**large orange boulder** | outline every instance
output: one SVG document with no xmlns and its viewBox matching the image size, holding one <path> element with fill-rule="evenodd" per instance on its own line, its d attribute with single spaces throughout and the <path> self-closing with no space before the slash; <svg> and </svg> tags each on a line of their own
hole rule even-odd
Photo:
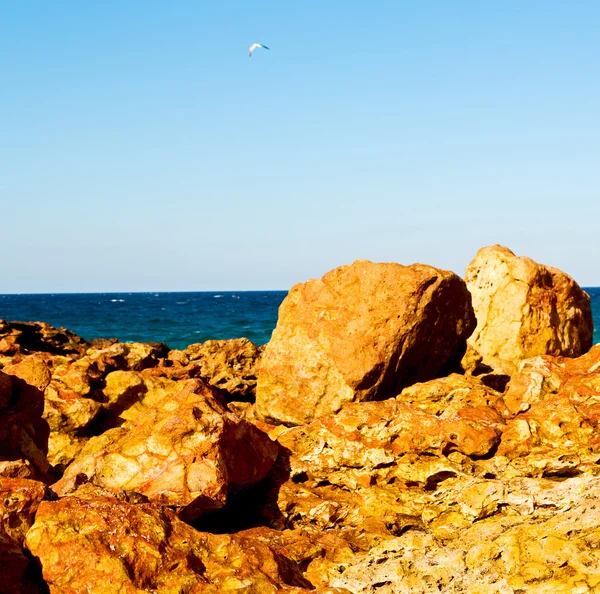
<svg viewBox="0 0 600 594">
<path fill-rule="evenodd" d="M 240 419 L 228 411 L 208 385 L 197 379 L 183 382 L 178 392 L 169 394 L 128 423 L 90 439 L 81 452 L 67 468 L 62 479 L 52 487 L 60 495 L 65 495 L 75 490 L 81 482 L 87 482 L 112 491 L 133 491 L 146 496 L 149 500 L 181 509 L 183 518 L 191 519 L 225 504 L 229 491 L 246 488 L 264 478 L 277 456 L 277 445 L 253 425 Z"/>
<path fill-rule="evenodd" d="M 257 412 L 266 420 L 292 425 L 307 423 L 318 416 L 338 411 L 347 402 L 388 398 L 400 392 L 403 387 L 441 375 L 463 355 L 466 340 L 476 325 L 468 291 L 463 281 L 453 273 L 424 265 L 403 266 L 399 264 L 358 261 L 333 270 L 321 278 L 294 286 L 280 307 L 278 323 L 262 357 L 257 386 Z"/>
<path fill-rule="evenodd" d="M 494 246 L 481 248 L 467 268 L 465 278 L 468 288 L 472 295 L 473 305 L 477 319 L 477 327 L 467 342 L 482 355 L 485 363 L 512 371 L 520 360 L 539 355 L 549 354 L 576 357 L 586 352 L 592 345 L 593 327 L 589 295 L 568 275 L 555 268 L 539 264 L 528 257 L 518 257 L 506 247 Z"/>
</svg>

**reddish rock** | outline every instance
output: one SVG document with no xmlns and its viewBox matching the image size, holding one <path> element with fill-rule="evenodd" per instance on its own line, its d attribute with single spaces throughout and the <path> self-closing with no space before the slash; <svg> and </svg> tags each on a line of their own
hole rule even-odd
<svg viewBox="0 0 600 594">
<path fill-rule="evenodd" d="M 27 354 L 35 352 L 44 352 L 65 355 L 71 354 L 82 355 L 89 346 L 85 340 L 65 328 L 56 328 L 47 323 L 39 322 L 8 322 L 0 320 L 0 353 L 13 356 L 20 353 Z"/>
<path fill-rule="evenodd" d="M 467 268 L 465 280 L 473 298 L 473 305 L 477 318 L 477 327 L 468 341 L 483 357 L 484 361 L 494 367 L 503 363 L 514 368 L 521 359 L 547 354 L 577 357 L 586 352 L 592 345 L 593 325 L 589 295 L 582 290 L 572 278 L 557 269 L 539 264 L 529 258 L 517 256 L 507 248 L 498 245 L 481 249 Z"/>
<path fill-rule="evenodd" d="M 311 479 L 326 480 L 333 484 L 344 485 L 351 489 L 359 485 L 373 485 L 381 479 L 386 483 L 394 472 L 402 480 L 425 484 L 431 476 L 440 472 L 444 457 L 455 451 L 467 456 L 485 456 L 499 443 L 501 432 L 504 426 L 498 413 L 489 407 L 461 408 L 449 419 L 440 418 L 397 400 L 392 399 L 380 402 L 355 403 L 344 407 L 338 414 L 321 417 L 307 425 L 286 430 L 277 437 L 278 442 L 289 454 L 289 469 L 291 478 L 304 474 Z"/>
<path fill-rule="evenodd" d="M 42 392 L 18 377 L 5 374 L 0 370 L 0 400 L 6 404 L 0 410 L 0 475 L 19 476 L 26 478 L 47 478 L 47 474 L 50 468 L 46 456 L 48 436 L 48 426 L 42 419 L 44 401 Z M 25 469 L 29 470 L 31 474 L 26 473 Z"/>
<path fill-rule="evenodd" d="M 263 349 L 245 338 L 227 340 L 210 340 L 203 343 L 193 344 L 183 350 L 174 350 L 169 353 L 168 360 L 172 365 L 168 367 L 157 367 L 147 373 L 153 374 L 163 374 L 174 379 L 200 377 L 206 381 L 215 388 L 221 391 L 227 400 L 246 401 L 254 400 L 259 362 Z"/>
<path fill-rule="evenodd" d="M 27 356 L 17 363 L 5 366 L 2 370 L 6 374 L 18 377 L 24 381 L 29 385 L 34 387 L 43 392 L 51 381 L 51 371 L 45 359 L 37 354 Z"/>
<path fill-rule="evenodd" d="M 406 388 L 397 396 L 397 400 L 414 406 L 423 411 L 441 418 L 447 419 L 452 417 L 462 409 L 469 408 L 489 407 L 501 414 L 505 407 L 501 394 L 492 388 L 486 385 L 476 377 L 452 374 L 446 377 L 433 380 L 423 383 L 418 383 Z"/>
<path fill-rule="evenodd" d="M 280 307 L 278 323 L 262 357 L 257 388 L 257 411 L 265 420 L 293 425 L 310 422 L 315 417 L 337 411 L 347 402 L 380 399 L 392 396 L 408 385 L 434 378 L 459 361 L 465 349 L 465 341 L 476 325 L 469 294 L 463 281 L 453 273 L 423 265 L 375 264 L 365 260 L 330 271 L 322 278 L 294 286 Z"/>
<path fill-rule="evenodd" d="M 26 574 L 29 567 L 29 561 L 23 551 L 22 546 L 27 532 L 33 523 L 35 513 L 46 492 L 46 485 L 36 481 L 0 477 L 0 591 L 4 594 L 21 594 L 28 591 Z"/>
<path fill-rule="evenodd" d="M 34 526 L 28 533 L 26 543 L 33 555 L 38 558 L 51 593 L 68 592 L 92 592 L 97 594 L 112 592 L 186 592 L 190 594 L 212 594 L 243 591 L 259 594 L 318 592 L 343 593 L 341 589 L 314 590 L 311 584 L 304 579 L 297 564 L 266 544 L 252 534 L 216 535 L 199 532 L 179 519 L 169 510 L 153 504 L 132 505 L 111 497 L 93 496 L 86 497 L 70 496 L 55 502 L 43 502 L 39 509 Z"/>
<path fill-rule="evenodd" d="M 190 519 L 223 505 L 230 490 L 242 489 L 255 483 L 267 474 L 277 455 L 277 445 L 252 425 L 239 419 L 227 410 L 207 385 L 200 380 L 187 380 L 178 393 L 170 394 L 131 421 L 90 440 L 53 488 L 60 496 L 72 492 L 83 480 L 113 491 L 124 490 L 138 492 L 159 503 L 180 508 L 184 517 Z"/>
</svg>

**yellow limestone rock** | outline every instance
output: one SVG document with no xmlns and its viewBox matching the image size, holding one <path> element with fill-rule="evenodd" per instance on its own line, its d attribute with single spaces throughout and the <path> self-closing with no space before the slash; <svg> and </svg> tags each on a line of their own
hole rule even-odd
<svg viewBox="0 0 600 594">
<path fill-rule="evenodd" d="M 506 247 L 497 245 L 480 249 L 466 270 L 465 279 L 473 300 L 473 306 L 477 319 L 477 327 L 467 342 L 482 355 L 484 362 L 494 367 L 494 360 L 514 368 L 520 360 L 538 355 L 550 354 L 577 357 L 586 352 L 592 345 L 593 326 L 589 295 L 582 290 L 572 278 L 558 269 L 539 264 L 527 257 L 518 257 Z"/>
</svg>

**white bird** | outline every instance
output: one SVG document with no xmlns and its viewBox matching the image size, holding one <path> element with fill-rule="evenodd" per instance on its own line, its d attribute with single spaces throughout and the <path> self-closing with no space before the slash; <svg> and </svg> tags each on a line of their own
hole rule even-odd
<svg viewBox="0 0 600 594">
<path fill-rule="evenodd" d="M 251 57 L 253 52 L 258 48 L 261 48 L 269 50 L 270 48 L 262 44 L 258 43 L 254 43 L 250 46 L 249 51 L 249 57 Z"/>
</svg>

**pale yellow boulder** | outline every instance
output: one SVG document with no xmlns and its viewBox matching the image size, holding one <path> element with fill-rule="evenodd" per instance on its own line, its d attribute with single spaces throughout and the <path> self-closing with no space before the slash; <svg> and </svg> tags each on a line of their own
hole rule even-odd
<svg viewBox="0 0 600 594">
<path fill-rule="evenodd" d="M 496 368 L 500 367 L 512 372 L 521 359 L 547 354 L 577 357 L 586 352 L 592 345 L 593 325 L 589 295 L 570 277 L 560 270 L 540 264 L 527 257 L 518 257 L 506 247 L 497 245 L 481 249 L 467 268 L 465 278 L 468 288 L 471 293 L 478 326 L 467 342 L 480 353 L 484 361 Z"/>
</svg>

